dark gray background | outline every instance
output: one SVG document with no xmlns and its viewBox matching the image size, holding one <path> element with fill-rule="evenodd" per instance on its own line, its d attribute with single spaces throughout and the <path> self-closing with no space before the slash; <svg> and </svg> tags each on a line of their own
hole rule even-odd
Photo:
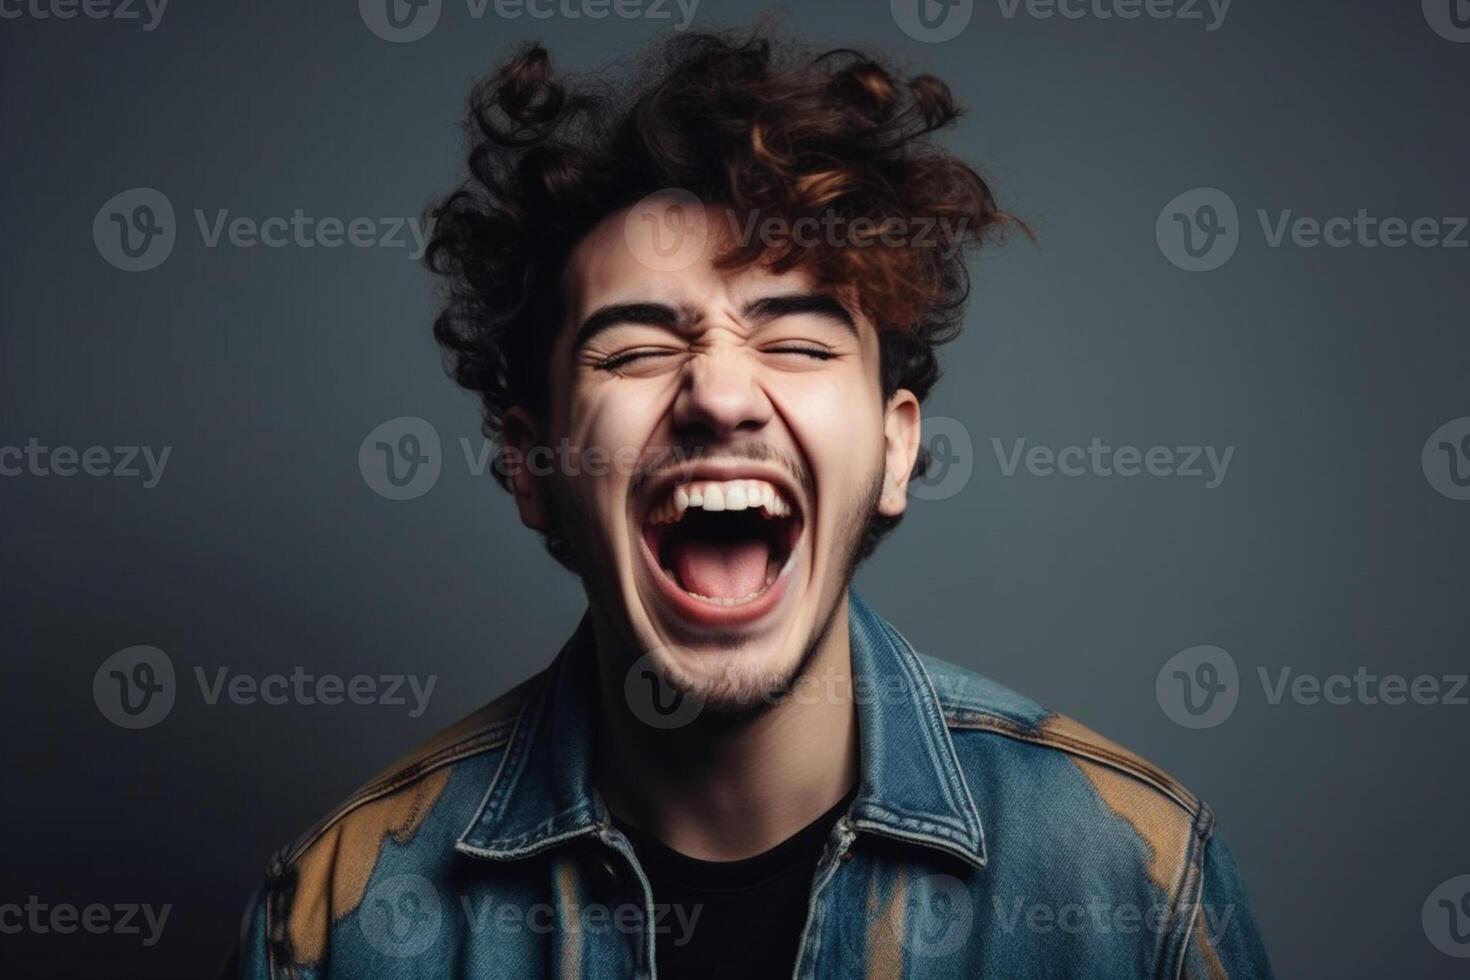
<svg viewBox="0 0 1470 980">
<path fill-rule="evenodd" d="M 1465 966 L 1430 945 L 1419 910 L 1437 884 L 1470 871 L 1466 706 L 1269 704 L 1255 671 L 1464 673 L 1469 503 L 1438 494 L 1420 467 L 1420 448 L 1440 424 L 1469 414 L 1466 248 L 1269 248 L 1254 212 L 1417 218 L 1468 214 L 1470 48 L 1434 33 L 1418 3 L 1237 0 L 1216 32 L 1197 21 L 1006 18 L 987 0 L 956 39 L 921 44 L 897 28 L 886 1 L 798 5 L 784 23 L 819 44 L 866 46 L 948 79 L 970 111 L 949 144 L 975 159 L 1040 236 L 983 258 L 965 336 L 947 351 L 948 375 L 927 410 L 960 420 L 974 442 L 973 477 L 946 500 L 922 501 L 858 579 L 861 591 L 923 650 L 982 671 L 1104 732 L 1160 764 L 1213 804 L 1236 851 L 1281 977 L 1461 977 Z M 467 470 L 458 440 L 480 447 L 474 403 L 444 379 L 428 330 L 432 285 L 406 248 L 205 248 L 191 214 L 413 216 L 460 172 L 459 115 L 467 85 L 523 38 L 543 38 L 561 65 L 584 70 L 633 53 L 668 21 L 472 18 L 463 0 L 447 0 L 436 30 L 416 43 L 391 44 L 370 33 L 354 4 L 227 4 L 174 0 L 153 32 L 132 21 L 0 19 L 0 445 L 173 447 L 163 481 L 24 475 L 0 478 L 1 797 L 5 800 L 0 901 L 171 903 L 173 914 L 157 947 L 127 936 L 0 935 L 0 974 L 196 977 L 213 969 L 270 854 L 393 756 L 544 664 L 573 624 L 583 601 L 489 478 Z M 1226 480 L 1212 491 L 1194 479 L 1003 476 L 990 441 L 1085 445 L 1094 435 L 1111 444 L 1236 446 Z M 191 671 L 225 665 L 237 672 L 416 673 L 440 678 L 422 718 L 396 707 L 204 704 Z M 91 697 L 92 676 L 106 656 L 138 643 L 165 650 L 180 673 L 179 701 L 163 724 L 137 732 L 110 725 Z M 396 503 L 373 492 L 358 471 L 358 446 L 373 427 L 404 414 L 429 419 L 444 440 L 443 475 L 427 495 Z M 1153 228 L 1167 201 L 1196 186 L 1224 189 L 1241 211 L 1239 251 L 1215 272 L 1185 273 L 1163 256 Z M 118 191 L 158 188 L 178 211 L 178 244 L 158 269 L 127 274 L 104 262 L 92 240 L 93 215 Z M 1229 650 L 1243 675 L 1238 708 L 1225 724 L 1196 732 L 1170 722 L 1154 692 L 1167 658 L 1198 643 Z M 760 5 L 705 0 L 694 27 L 748 24 Z"/>
</svg>

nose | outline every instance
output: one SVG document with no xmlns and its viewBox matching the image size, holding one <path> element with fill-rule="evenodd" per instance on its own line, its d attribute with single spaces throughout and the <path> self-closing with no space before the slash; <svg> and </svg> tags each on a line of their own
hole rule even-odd
<svg viewBox="0 0 1470 980">
<path fill-rule="evenodd" d="M 680 435 L 698 441 L 721 441 L 739 432 L 758 432 L 772 419 L 773 407 L 759 381 L 754 361 L 738 349 L 716 348 L 691 358 L 685 369 L 685 376 L 673 408 L 673 425 Z"/>
</svg>

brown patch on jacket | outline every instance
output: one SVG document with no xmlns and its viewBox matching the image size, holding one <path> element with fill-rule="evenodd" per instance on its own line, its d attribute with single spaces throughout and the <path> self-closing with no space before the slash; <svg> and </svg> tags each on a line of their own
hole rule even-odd
<svg viewBox="0 0 1470 980">
<path fill-rule="evenodd" d="M 887 898 L 880 903 L 878 887 L 881 876 L 874 874 L 871 879 L 866 900 L 869 925 L 865 953 L 865 980 L 886 980 L 900 978 L 903 972 L 903 939 L 911 925 L 907 917 L 908 874 L 906 868 L 900 867 L 889 885 Z"/>
<path fill-rule="evenodd" d="M 358 908 L 384 842 L 390 838 L 401 845 L 409 842 L 448 781 L 450 768 L 442 768 L 423 777 L 403 790 L 359 806 L 328 828 L 295 862 L 296 886 L 287 922 L 287 933 L 295 963 L 314 963 L 325 954 L 330 926 Z"/>
<path fill-rule="evenodd" d="M 523 704 L 544 675 L 538 675 L 438 733 L 347 798 L 272 863 L 268 903 L 268 928 L 272 977 L 278 971 L 321 962 L 326 955 L 331 926 L 358 908 L 386 840 L 408 845 L 443 792 L 456 762 L 506 744 Z"/>
</svg>

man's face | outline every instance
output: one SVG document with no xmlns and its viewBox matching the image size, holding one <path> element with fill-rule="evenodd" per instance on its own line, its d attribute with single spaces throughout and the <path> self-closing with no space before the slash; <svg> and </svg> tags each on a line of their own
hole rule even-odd
<svg viewBox="0 0 1470 980">
<path fill-rule="evenodd" d="M 802 269 L 776 275 L 757 266 L 728 272 L 713 265 L 728 222 L 724 211 L 685 212 L 702 222 L 682 258 L 653 250 L 655 228 L 630 211 L 608 217 L 577 245 L 565 273 L 566 320 L 552 354 L 550 419 L 536 438 L 559 448 L 549 477 L 515 484 L 525 522 L 544 529 L 553 518 L 569 543 L 594 608 L 624 636 L 629 661 L 647 652 L 673 684 L 715 708 L 746 709 L 788 687 L 810 657 L 844 594 L 861 536 L 874 515 L 901 513 L 918 438 L 918 406 L 910 392 L 881 397 L 877 332 L 850 301 L 818 288 Z"/>
</svg>

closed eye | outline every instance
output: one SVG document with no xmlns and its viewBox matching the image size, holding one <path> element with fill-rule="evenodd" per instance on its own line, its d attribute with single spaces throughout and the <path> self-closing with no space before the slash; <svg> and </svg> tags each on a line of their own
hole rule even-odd
<svg viewBox="0 0 1470 980">
<path fill-rule="evenodd" d="M 647 361 L 654 358 L 671 356 L 678 352 L 664 348 L 645 348 L 625 351 L 612 355 L 599 361 L 594 365 L 597 370 L 608 371 L 615 371 L 622 367 L 641 361 Z"/>
<path fill-rule="evenodd" d="M 801 344 L 785 344 L 776 346 L 765 348 L 766 353 L 805 355 L 818 360 L 828 360 L 838 356 L 835 352 L 820 346 Z"/>
</svg>

